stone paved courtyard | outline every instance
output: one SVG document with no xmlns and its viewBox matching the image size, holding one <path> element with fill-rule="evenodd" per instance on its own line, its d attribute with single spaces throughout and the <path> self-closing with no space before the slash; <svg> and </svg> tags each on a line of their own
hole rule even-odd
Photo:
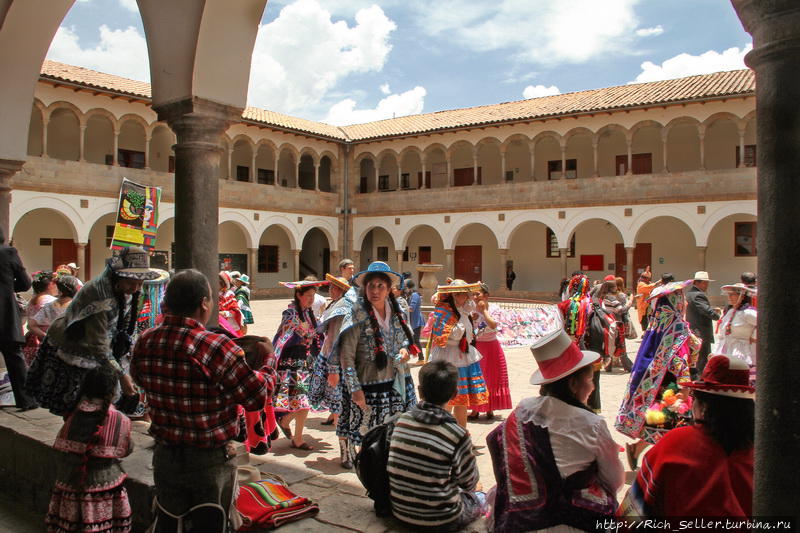
<svg viewBox="0 0 800 533">
<path fill-rule="evenodd" d="M 334 429 L 320 424 L 328 417 L 326 413 L 311 413 L 307 425 L 306 440 L 316 448 L 311 453 L 290 448 L 288 440 L 281 438 L 274 442 L 271 453 L 264 456 L 250 456 L 250 464 L 265 472 L 275 473 L 283 477 L 297 494 L 311 498 L 320 505 L 320 512 L 316 517 L 280 527 L 281 531 L 291 532 L 310 531 L 360 531 L 369 532 L 404 531 L 395 521 L 376 518 L 369 501 L 354 472 L 341 470 L 338 459 L 338 445 Z M 26 428 L 24 432 L 50 444 L 60 426 L 60 420 L 41 409 L 24 414 L 16 413 L 14 409 L 5 409 L 0 412 L 0 426 Z M 28 510 L 24 498 L 5 495 L 0 500 L 0 531 L 27 533 L 43 530 L 42 517 Z M 515 406 L 522 397 L 538 394 L 538 388 L 529 385 L 528 380 L 536 366 L 527 347 L 506 350 L 512 397 Z M 152 483 L 151 453 L 148 449 L 152 441 L 146 434 L 147 424 L 136 421 L 134 438 L 137 450 L 123 462 L 127 472 L 133 477 Z M 484 491 L 495 485 L 491 461 L 484 438 L 509 412 L 501 412 L 495 421 L 471 422 L 469 428 L 478 452 L 477 458 Z M 629 377 L 616 367 L 612 374 L 603 373 L 601 380 L 602 413 L 611 427 Z M 286 307 L 288 300 L 265 300 L 252 302 L 256 323 L 248 332 L 271 337 L 279 325 L 281 311 Z M 639 345 L 638 341 L 628 341 L 628 349 L 632 360 Z M 475 522 L 470 531 L 486 531 L 484 523 Z M 617 441 L 621 444 L 629 440 L 612 430 Z M 414 378 L 419 370 L 416 366 L 413 370 Z"/>
</svg>

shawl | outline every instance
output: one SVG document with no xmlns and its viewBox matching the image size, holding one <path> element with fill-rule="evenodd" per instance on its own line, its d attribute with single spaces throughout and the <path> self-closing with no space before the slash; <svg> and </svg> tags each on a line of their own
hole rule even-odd
<svg viewBox="0 0 800 533">
<path fill-rule="evenodd" d="M 54 448 L 59 451 L 101 458 L 121 458 L 128 455 L 131 442 L 131 422 L 129 418 L 115 409 L 113 405 L 109 405 L 108 410 L 104 411 L 104 405 L 102 401 L 83 398 L 75 409 L 67 418 L 58 434 L 54 443 Z M 98 431 L 97 426 L 102 420 L 102 424 Z"/>
<path fill-rule="evenodd" d="M 76 294 L 63 316 L 66 331 L 79 322 L 93 315 L 114 310 L 117 306 L 116 297 L 113 290 L 111 269 L 107 266 L 102 274 L 86 283 Z"/>
<path fill-rule="evenodd" d="M 638 438 L 645 423 L 644 414 L 647 408 L 656 400 L 666 374 L 670 372 L 674 374 L 679 385 L 689 381 L 689 358 L 698 352 L 700 345 L 696 337 L 692 333 L 680 310 L 680 304 L 683 298 L 682 293 L 672 293 L 658 298 L 646 332 L 643 337 L 631 374 L 628 389 L 621 405 L 615 424 L 617 430 L 634 438 Z"/>
<path fill-rule="evenodd" d="M 293 346 L 300 345 L 304 345 L 307 351 L 311 349 L 316 343 L 316 353 L 321 343 L 323 334 L 313 327 L 312 312 L 310 308 L 301 312 L 304 316 L 305 320 L 301 320 L 301 315 L 297 312 L 294 302 L 290 302 L 288 308 L 283 311 L 281 324 L 273 340 L 273 344 L 276 358 L 280 359 L 284 351 Z"/>
<path fill-rule="evenodd" d="M 437 304 L 436 308 L 430 314 L 426 328 L 430 330 L 430 337 L 432 346 L 446 347 L 449 338 L 455 326 L 458 322 L 458 318 L 451 308 L 447 303 L 442 302 Z"/>
</svg>

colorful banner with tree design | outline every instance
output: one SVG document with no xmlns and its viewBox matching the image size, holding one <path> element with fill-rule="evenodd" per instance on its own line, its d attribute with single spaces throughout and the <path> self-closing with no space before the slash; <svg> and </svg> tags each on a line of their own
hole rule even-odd
<svg viewBox="0 0 800 533">
<path fill-rule="evenodd" d="M 155 246 L 158 223 L 158 213 L 161 194 L 161 188 L 144 186 L 123 178 L 120 192 L 116 223 L 111 245 L 111 249 L 120 249 L 131 246 L 140 246 L 147 250 L 152 250 Z"/>
</svg>

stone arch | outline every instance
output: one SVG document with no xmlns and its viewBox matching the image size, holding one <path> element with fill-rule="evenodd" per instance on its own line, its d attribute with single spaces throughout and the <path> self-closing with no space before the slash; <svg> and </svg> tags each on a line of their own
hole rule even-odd
<svg viewBox="0 0 800 533">
<path fill-rule="evenodd" d="M 174 154 L 172 146 L 175 144 L 176 140 L 175 136 L 171 129 L 164 123 L 155 123 L 152 128 L 149 147 L 148 158 L 148 166 L 155 171 L 165 172 L 169 172 L 172 166 L 174 170 Z"/>
<path fill-rule="evenodd" d="M 301 152 L 293 143 L 285 142 L 279 145 L 278 148 L 277 153 L 281 155 L 284 151 L 288 151 L 296 160 L 300 158 Z"/>
<path fill-rule="evenodd" d="M 650 161 L 651 169 L 651 173 L 661 172 L 665 172 L 663 145 L 663 134 L 664 128 L 663 124 L 655 120 L 642 120 L 633 125 L 630 129 L 631 151 L 635 158 L 637 154 L 647 153 L 651 154 Z M 634 172 L 637 166 L 634 164 Z"/>
<path fill-rule="evenodd" d="M 476 216 L 475 212 L 458 216 L 454 216 L 451 220 L 451 224 L 453 227 L 450 232 L 444 236 L 445 249 L 453 249 L 459 239 L 470 225 L 477 224 L 484 226 L 489 230 L 495 239 L 495 244 L 499 247 L 501 241 L 500 237 L 495 229 L 496 225 L 496 218 L 489 214 L 481 214 Z"/>
<path fill-rule="evenodd" d="M 704 132 L 703 144 L 704 150 L 704 168 L 709 170 L 732 169 L 737 167 L 736 154 L 739 149 L 739 131 L 741 119 L 732 113 L 726 112 L 720 112 L 712 115 L 703 122 Z"/>
<path fill-rule="evenodd" d="M 453 250 L 452 269 L 448 274 L 453 277 L 463 279 L 468 282 L 482 281 L 488 284 L 492 290 L 500 285 L 501 277 L 504 281 L 504 274 L 500 267 L 498 247 L 499 240 L 496 233 L 486 219 L 477 221 L 472 218 L 468 220 L 464 217 L 460 217 L 464 224 L 454 231 L 449 249 Z M 478 251 L 480 258 L 478 262 Z"/>
<path fill-rule="evenodd" d="M 736 124 L 742 119 L 732 112 L 726 111 L 720 111 L 722 112 L 717 112 L 711 115 L 701 122 L 705 128 L 707 128 L 717 121 L 720 120 L 729 120 Z"/>
<path fill-rule="evenodd" d="M 528 181 L 532 178 L 531 157 L 531 149 L 529 137 L 520 133 L 516 133 L 507 137 L 501 146 L 501 151 L 505 151 L 505 166 L 506 172 L 513 172 L 512 181 Z M 501 181 L 506 181 L 507 177 L 503 175 Z"/>
<path fill-rule="evenodd" d="M 395 253 L 397 238 L 386 227 L 376 224 L 361 233 L 358 240 L 354 242 L 354 251 L 358 252 L 360 265 L 357 265 L 357 269 L 363 270 L 371 261 L 382 260 L 386 262 L 395 270 L 398 268 L 397 257 Z M 386 248 L 386 256 L 379 255 L 382 247 Z M 359 248 L 355 250 L 356 242 Z"/>
<path fill-rule="evenodd" d="M 506 261 L 512 261 L 516 277 L 512 289 L 518 291 L 532 291 L 538 293 L 552 293 L 558 285 L 558 280 L 562 277 L 560 256 L 557 250 L 554 258 L 550 251 L 550 236 L 555 230 L 555 221 L 543 214 L 537 213 L 526 213 L 508 221 L 506 228 L 506 235 L 501 247 L 508 251 L 500 257 L 505 257 Z M 506 288 L 501 282 L 500 287 Z"/>
<path fill-rule="evenodd" d="M 380 229 L 384 231 L 389 235 L 391 242 L 390 253 L 392 250 L 396 250 L 395 244 L 396 240 L 395 236 L 383 226 L 379 224 L 374 224 L 368 226 L 361 230 L 353 241 L 354 250 L 356 245 L 360 247 L 355 251 L 360 251 L 364 240 L 367 235 L 374 229 Z"/>
<path fill-rule="evenodd" d="M 44 155 L 57 159 L 76 161 L 80 159 L 80 130 L 82 123 L 82 114 L 78 108 L 69 102 L 56 102 L 47 107 L 46 145 L 47 149 Z"/>
<path fill-rule="evenodd" d="M 696 170 L 700 169 L 702 156 L 700 152 L 700 130 L 704 128 L 703 124 L 694 117 L 686 116 L 680 116 L 670 121 L 664 128 L 663 133 L 667 146 L 667 167 L 670 172 L 676 172 Z"/>
<path fill-rule="evenodd" d="M 271 216 L 264 222 L 263 227 L 259 236 L 259 242 L 263 238 L 265 233 L 273 226 L 280 228 L 286 235 L 290 246 L 292 250 L 299 249 L 298 242 L 302 242 L 296 227 L 286 217 L 279 215 Z"/>
<path fill-rule="evenodd" d="M 145 168 L 149 165 L 146 160 L 147 146 L 147 140 L 150 135 L 150 127 L 144 119 L 135 114 L 127 114 L 119 118 L 118 139 L 118 166 L 138 168 Z M 135 154 L 128 152 L 136 152 Z"/>
<path fill-rule="evenodd" d="M 120 129 L 121 129 L 125 122 L 131 121 L 135 122 L 140 125 L 143 129 L 146 135 L 150 132 L 151 124 L 147 122 L 147 120 L 140 115 L 133 113 L 127 113 L 121 116 L 120 116 L 117 122 Z"/>
<path fill-rule="evenodd" d="M 51 103 L 43 109 L 45 117 L 48 121 L 53 112 L 62 109 L 67 109 L 72 111 L 81 124 L 83 124 L 84 112 L 74 104 L 67 101 L 59 100 Z"/>
<path fill-rule="evenodd" d="M 709 214 L 697 232 L 697 246 L 707 246 L 708 238 L 711 232 L 718 223 L 725 218 L 734 215 L 747 215 L 757 217 L 757 206 L 755 201 L 740 202 L 723 206 Z"/>
<path fill-rule="evenodd" d="M 439 142 L 435 142 L 426 146 L 422 151 L 426 161 L 429 156 L 429 154 L 437 150 L 440 150 L 446 158 L 448 151 L 447 147 L 443 144 Z"/>
<path fill-rule="evenodd" d="M 615 123 L 605 125 L 599 129 L 596 134 L 597 146 L 597 172 L 599 176 L 613 176 L 622 174 L 617 166 L 617 156 L 622 155 L 626 156 L 625 163 L 627 166 L 628 141 L 630 137 L 629 129 Z"/>
<path fill-rule="evenodd" d="M 565 170 L 565 177 L 570 178 L 586 178 L 595 176 L 594 153 L 593 143 L 595 143 L 597 138 L 591 130 L 585 127 L 574 127 L 564 134 L 565 154 L 565 160 L 567 168 Z M 575 161 L 574 169 L 571 164 L 572 159 Z"/>
<path fill-rule="evenodd" d="M 298 167 L 300 160 L 300 154 L 296 147 L 289 143 L 282 143 L 279 147 L 276 157 L 276 182 L 283 186 L 294 188 L 298 186 L 297 180 L 298 172 Z"/>
<path fill-rule="evenodd" d="M 48 207 L 40 202 L 41 207 L 27 210 L 11 222 L 11 237 L 17 247 L 21 259 L 29 272 L 46 269 L 51 270 L 58 264 L 77 260 L 77 254 L 66 257 L 55 253 L 67 251 L 73 243 L 79 242 L 86 243 L 88 236 L 88 231 L 83 231 L 81 218 L 72 218 L 70 210 L 57 208 L 58 202 L 50 202 Z M 81 240 L 80 233 L 85 233 L 87 237 Z M 50 240 L 42 243 L 40 239 Z M 69 245 L 63 247 L 65 240 Z"/>
<path fill-rule="evenodd" d="M 84 143 L 84 158 L 86 162 L 97 164 L 110 164 L 115 158 L 114 150 L 115 136 L 115 132 L 120 129 L 115 116 L 106 110 L 97 109 L 89 111 L 85 118 Z"/>
<path fill-rule="evenodd" d="M 319 160 L 321 161 L 323 157 L 328 157 L 331 163 L 331 168 L 334 169 L 338 163 L 338 158 L 336 154 L 332 151 L 328 149 L 322 149 L 319 154 Z"/>
<path fill-rule="evenodd" d="M 306 226 L 305 230 L 300 230 L 299 239 L 301 242 L 312 229 L 317 229 L 323 233 L 328 241 L 331 250 L 339 250 L 335 236 L 338 231 L 338 227 L 333 223 L 331 221 L 320 218 L 315 218 L 308 221 L 304 226 Z"/>
<path fill-rule="evenodd" d="M 575 136 L 580 135 L 587 135 L 594 138 L 595 132 L 586 127 L 582 126 L 577 126 L 565 132 L 563 136 L 564 142 L 568 145 L 570 139 Z"/>
<path fill-rule="evenodd" d="M 696 245 L 697 240 L 695 230 L 691 223 L 694 219 L 686 210 L 679 208 L 674 208 L 670 210 L 662 209 L 650 211 L 646 216 L 642 216 L 637 225 L 635 236 L 635 243 L 650 243 L 652 262 L 658 264 L 656 275 L 665 272 L 670 272 L 678 279 L 687 279 L 696 271 L 701 269 L 697 260 L 698 256 Z"/>
<path fill-rule="evenodd" d="M 43 143 L 44 139 L 44 107 L 37 98 L 31 107 L 26 154 L 34 156 L 42 156 L 44 147 Z"/>
<path fill-rule="evenodd" d="M 301 269 L 300 276 L 302 278 L 309 274 L 313 274 L 319 279 L 324 279 L 326 273 L 331 272 L 331 266 L 330 262 L 331 252 L 335 246 L 328 229 L 323 226 L 310 226 L 303 233 L 300 242 L 301 242 L 300 265 Z"/>
<path fill-rule="evenodd" d="M 69 231 L 76 242 L 87 242 L 81 238 L 88 238 L 88 231 L 83 231 L 84 222 L 82 218 L 75 208 L 67 202 L 58 198 L 43 196 L 38 196 L 25 201 L 18 205 L 12 204 L 9 223 L 9 233 L 13 238 L 19 222 L 27 215 L 32 213 L 37 210 L 44 210 L 57 213 L 60 217 L 66 220 Z"/>
<path fill-rule="evenodd" d="M 478 155 L 478 146 L 474 146 L 468 141 L 462 139 L 451 143 L 448 148 L 448 152 L 450 163 L 450 172 L 453 176 L 453 185 L 466 183 L 478 182 L 473 173 L 474 162 Z M 478 161 L 478 171 L 481 172 L 481 165 Z"/>
<path fill-rule="evenodd" d="M 508 149 L 512 142 L 519 141 L 527 145 L 531 139 L 527 134 L 517 132 L 509 134 L 502 142 L 501 145 L 503 149 Z"/>
<path fill-rule="evenodd" d="M 436 227 L 433 223 L 420 222 L 410 226 L 409 226 L 399 239 L 401 249 L 406 248 L 409 244 L 409 239 L 414 232 L 418 229 L 425 227 L 432 229 L 435 234 L 439 237 L 441 241 L 442 247 L 444 247 L 444 237 Z"/>
<path fill-rule="evenodd" d="M 511 242 L 523 225 L 529 222 L 534 222 L 542 224 L 555 232 L 558 224 L 556 219 L 544 213 L 531 212 L 527 212 L 512 217 L 507 222 L 505 226 L 498 236 L 498 243 L 500 248 L 509 248 Z"/>
<path fill-rule="evenodd" d="M 111 124 L 114 129 L 114 131 L 118 131 L 121 123 L 113 113 L 106 109 L 101 107 L 96 107 L 91 109 L 90 109 L 83 114 L 83 124 L 88 126 L 88 121 L 92 116 L 100 115 L 107 119 Z M 145 124 L 144 127 L 148 127 Z"/>
<path fill-rule="evenodd" d="M 433 143 L 424 148 L 424 163 L 426 167 L 426 171 L 430 173 L 430 188 L 444 188 L 449 186 L 449 182 L 452 171 L 452 165 L 449 160 L 448 153 L 446 146 L 441 143 Z"/>
<path fill-rule="evenodd" d="M 563 137 L 558 133 L 551 130 L 545 130 L 534 136 L 530 143 L 533 148 L 535 167 L 532 172 L 534 181 L 546 181 L 550 178 L 548 166 L 548 161 L 553 160 L 561 160 L 561 148 Z"/>
<path fill-rule="evenodd" d="M 306 146 L 300 149 L 300 157 L 307 155 L 310 156 L 315 164 L 319 162 L 320 158 L 319 154 L 317 152 L 314 148 Z"/>
<path fill-rule="evenodd" d="M 256 239 L 255 230 L 250 221 L 244 214 L 239 211 L 225 209 L 219 211 L 219 225 L 222 225 L 223 223 L 230 222 L 237 226 L 243 233 L 245 237 L 246 248 L 253 248 Z"/>
<path fill-rule="evenodd" d="M 326 150 L 320 153 L 319 168 L 319 190 L 325 192 L 333 192 L 333 183 L 332 183 L 335 170 L 335 159 L 330 151 Z"/>
<path fill-rule="evenodd" d="M 315 152 L 303 150 L 301 153 L 297 163 L 298 187 L 307 190 L 314 190 L 316 177 L 315 174 L 316 171 L 315 166 L 317 161 L 314 156 Z"/>
<path fill-rule="evenodd" d="M 602 220 L 612 225 L 619 233 L 623 237 L 623 242 L 626 247 L 634 245 L 634 236 L 628 231 L 626 231 L 626 226 L 621 219 L 608 210 L 582 210 L 568 220 L 564 226 L 559 231 L 555 231 L 559 247 L 565 247 L 566 243 L 569 243 L 573 234 L 580 224 L 589 220 L 596 219 Z"/>
</svg>

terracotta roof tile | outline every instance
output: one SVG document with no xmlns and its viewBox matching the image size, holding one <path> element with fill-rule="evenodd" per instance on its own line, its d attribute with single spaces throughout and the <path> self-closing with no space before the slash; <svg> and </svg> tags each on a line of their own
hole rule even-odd
<svg viewBox="0 0 800 533">
<path fill-rule="evenodd" d="M 661 104 L 666 103 L 739 95 L 752 95 L 755 91 L 755 78 L 752 71 L 746 69 L 694 76 L 678 79 L 603 88 L 490 105 L 402 117 L 342 127 L 338 127 L 249 106 L 243 113 L 243 119 L 270 126 L 318 135 L 338 140 L 360 141 L 385 137 L 419 134 L 433 131 L 556 116 Z M 42 68 L 42 77 L 60 80 L 150 99 L 150 84 L 52 61 L 45 61 Z"/>
</svg>

